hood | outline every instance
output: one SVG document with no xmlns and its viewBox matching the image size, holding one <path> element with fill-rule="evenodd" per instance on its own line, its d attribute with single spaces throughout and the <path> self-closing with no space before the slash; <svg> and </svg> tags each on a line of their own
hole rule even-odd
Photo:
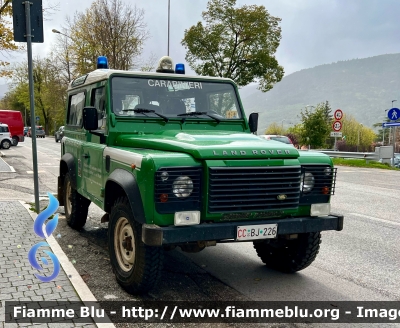
<svg viewBox="0 0 400 328">
<path fill-rule="evenodd" d="M 299 155 L 297 149 L 290 145 L 276 141 L 262 139 L 253 134 L 224 131 L 191 131 L 179 132 L 170 130 L 154 134 L 144 135 L 119 135 L 116 140 L 116 145 L 122 147 L 143 148 L 186 153 L 197 159 L 238 159 L 249 158 L 253 159 L 268 158 L 297 158 Z"/>
</svg>

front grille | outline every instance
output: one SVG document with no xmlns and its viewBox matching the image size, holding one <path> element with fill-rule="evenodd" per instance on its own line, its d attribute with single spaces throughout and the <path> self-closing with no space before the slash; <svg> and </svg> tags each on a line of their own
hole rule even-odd
<svg viewBox="0 0 400 328">
<path fill-rule="evenodd" d="M 227 167 L 209 168 L 208 210 L 210 213 L 227 212 L 241 212 L 292 209 L 296 209 L 299 204 L 300 190 L 301 166 L 290 167 L 245 167 L 235 168 Z"/>
</svg>

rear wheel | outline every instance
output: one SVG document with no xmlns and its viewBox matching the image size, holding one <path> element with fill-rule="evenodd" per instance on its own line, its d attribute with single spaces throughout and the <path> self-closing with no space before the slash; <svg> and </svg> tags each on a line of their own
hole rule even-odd
<svg viewBox="0 0 400 328">
<path fill-rule="evenodd" d="M 11 146 L 11 142 L 8 140 L 6 139 L 1 142 L 1 147 L 4 149 L 9 149 Z"/>
<path fill-rule="evenodd" d="M 265 264 L 269 268 L 288 273 L 293 273 L 301 270 L 309 266 L 315 259 L 319 251 L 321 240 L 321 236 L 320 232 L 312 232 L 310 233 L 298 234 L 298 238 L 290 240 L 282 239 L 277 239 L 261 242 L 254 242 L 254 247 L 258 255 Z"/>
<path fill-rule="evenodd" d="M 114 273 L 119 284 L 129 293 L 134 294 L 146 292 L 152 289 L 157 283 L 161 275 L 163 263 L 163 248 L 145 245 L 142 241 L 142 226 L 134 220 L 130 205 L 126 197 L 122 197 L 116 201 L 111 211 L 108 234 L 110 258 Z"/>
<path fill-rule="evenodd" d="M 19 138 L 17 136 L 13 136 L 15 137 L 12 137 L 12 146 L 17 146 L 19 141 Z"/>
<path fill-rule="evenodd" d="M 64 206 L 66 219 L 69 226 L 74 229 L 79 230 L 85 225 L 87 219 L 88 209 L 90 204 L 90 200 L 89 200 L 78 193 L 73 187 L 71 183 L 71 178 L 69 172 L 64 179 Z"/>
</svg>

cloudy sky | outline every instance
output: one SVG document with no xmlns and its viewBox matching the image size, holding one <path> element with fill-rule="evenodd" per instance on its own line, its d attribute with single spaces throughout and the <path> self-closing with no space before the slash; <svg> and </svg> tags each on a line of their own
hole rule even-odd
<svg viewBox="0 0 400 328">
<path fill-rule="evenodd" d="M 272 16 L 281 17 L 282 39 L 276 55 L 279 62 L 284 68 L 286 75 L 302 69 L 343 60 L 369 57 L 377 55 L 400 52 L 400 1 L 396 0 L 237 0 L 237 5 L 250 4 L 264 5 Z M 143 56 L 148 57 L 152 52 L 159 57 L 167 54 L 168 0 L 124 0 L 144 10 L 147 27 L 151 36 L 145 45 Z M 171 0 L 170 56 L 177 62 L 184 62 L 185 54 L 185 49 L 180 43 L 183 37 L 184 30 L 197 23 L 201 18 L 201 14 L 206 8 L 207 0 Z M 57 35 L 50 31 L 54 28 L 60 30 L 65 23 L 67 15 L 72 16 L 77 11 L 81 12 L 90 6 L 93 0 L 68 0 L 59 2 L 59 10 L 44 22 L 45 40 L 44 44 L 34 44 L 33 55 L 45 55 L 51 48 Z M 50 3 L 54 4 L 58 0 L 42 0 L 45 7 Z M 26 53 L 24 53 L 12 60 L 22 60 L 26 58 Z"/>
</svg>

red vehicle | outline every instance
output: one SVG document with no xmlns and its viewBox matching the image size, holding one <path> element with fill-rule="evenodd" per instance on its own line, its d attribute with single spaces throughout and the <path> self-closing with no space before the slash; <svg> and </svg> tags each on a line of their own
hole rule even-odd
<svg viewBox="0 0 400 328">
<path fill-rule="evenodd" d="M 24 142 L 24 125 L 21 112 L 17 111 L 9 110 L 0 110 L 0 122 L 8 125 L 12 138 L 12 145 L 15 146 L 20 142 Z"/>
</svg>

